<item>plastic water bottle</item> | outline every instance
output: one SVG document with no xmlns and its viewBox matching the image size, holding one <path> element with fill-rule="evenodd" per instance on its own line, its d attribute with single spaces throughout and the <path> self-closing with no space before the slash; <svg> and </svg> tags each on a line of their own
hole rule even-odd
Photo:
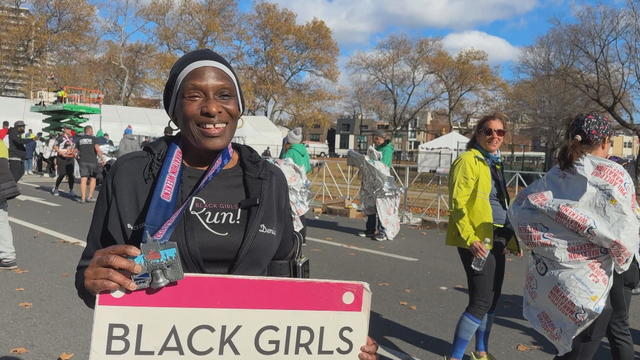
<svg viewBox="0 0 640 360">
<path fill-rule="evenodd" d="M 485 265 L 488 254 L 484 257 L 474 257 L 473 262 L 472 260 L 471 268 L 477 271 L 481 271 Z M 491 241 L 489 238 L 485 238 L 483 242 L 483 246 L 484 246 L 486 250 L 491 243 Z"/>
</svg>

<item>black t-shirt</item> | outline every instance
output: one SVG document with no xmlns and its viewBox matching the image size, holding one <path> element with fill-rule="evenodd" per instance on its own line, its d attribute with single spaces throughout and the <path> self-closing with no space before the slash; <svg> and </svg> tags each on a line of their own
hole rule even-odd
<svg viewBox="0 0 640 360">
<path fill-rule="evenodd" d="M 78 162 L 85 163 L 97 163 L 97 153 L 95 149 L 95 145 L 97 144 L 97 139 L 93 136 L 86 135 L 82 135 L 77 137 L 75 142 L 78 149 L 79 155 Z"/>
<path fill-rule="evenodd" d="M 232 168 L 221 171 L 209 184 L 191 199 L 185 210 L 182 218 L 183 228 L 190 248 L 199 252 L 202 263 L 206 273 L 226 274 L 230 271 L 242 243 L 247 225 L 247 209 L 240 209 L 239 203 L 246 198 L 246 193 L 243 183 L 243 169 L 237 165 Z M 192 190 L 204 174 L 205 170 L 199 170 L 183 166 L 180 193 L 180 203 L 184 202 Z"/>
<path fill-rule="evenodd" d="M 54 145 L 53 146 L 58 147 L 59 151 L 62 150 L 73 151 L 75 147 L 75 142 L 74 137 L 70 136 L 68 137 L 63 135 L 58 137 L 57 138 Z M 59 154 L 57 156 L 61 157 Z"/>
</svg>

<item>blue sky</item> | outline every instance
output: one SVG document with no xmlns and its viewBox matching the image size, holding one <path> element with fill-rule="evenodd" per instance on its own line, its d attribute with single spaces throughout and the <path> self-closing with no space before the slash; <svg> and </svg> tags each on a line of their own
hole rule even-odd
<svg viewBox="0 0 640 360">
<path fill-rule="evenodd" d="M 377 41 L 391 34 L 405 33 L 412 37 L 433 36 L 441 37 L 446 49 L 453 53 L 469 46 L 487 51 L 491 64 L 500 66 L 504 77 L 512 78 L 512 64 L 517 59 L 520 48 L 532 44 L 538 36 L 543 35 L 550 26 L 550 19 L 555 17 L 563 19 L 570 18 L 574 7 L 594 1 L 560 0 L 348 0 L 270 0 L 294 11 L 298 14 L 298 21 L 302 23 L 316 17 L 324 20 L 332 30 L 340 48 L 340 64 L 346 63 L 346 59 L 356 51 L 366 51 L 373 48 Z M 249 12 L 253 3 L 249 0 L 240 0 L 240 10 Z M 618 0 L 611 0 L 612 5 L 621 2 Z"/>
<path fill-rule="evenodd" d="M 338 60 L 341 72 L 341 82 L 347 82 L 344 67 L 351 55 L 358 51 L 368 51 L 375 47 L 376 43 L 390 34 L 407 34 L 412 37 L 441 37 L 446 50 L 454 54 L 462 49 L 471 47 L 487 51 L 491 65 L 500 66 L 502 75 L 509 80 L 513 79 L 512 66 L 517 59 L 521 48 L 532 44 L 538 36 L 545 34 L 551 25 L 550 21 L 554 18 L 570 20 L 574 9 L 582 5 L 598 2 L 606 4 L 621 5 L 626 0 L 406 0 L 266 0 L 295 11 L 299 23 L 304 23 L 316 17 L 323 20 L 331 28 L 340 48 L 340 56 Z M 237 0 L 241 12 L 251 12 L 254 0 Z M 140 33 L 133 38 L 144 38 L 144 34 Z M 94 2 L 110 0 L 89 0 Z"/>
</svg>

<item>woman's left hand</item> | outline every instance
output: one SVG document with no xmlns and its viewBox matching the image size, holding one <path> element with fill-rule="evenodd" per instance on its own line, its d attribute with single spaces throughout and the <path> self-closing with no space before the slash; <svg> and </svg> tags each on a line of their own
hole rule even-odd
<svg viewBox="0 0 640 360">
<path fill-rule="evenodd" d="M 361 353 L 357 356 L 361 360 L 378 360 L 378 358 L 377 351 L 379 347 L 376 341 L 370 337 L 367 337 L 367 341 L 366 345 L 362 346 L 360 349 Z"/>
</svg>

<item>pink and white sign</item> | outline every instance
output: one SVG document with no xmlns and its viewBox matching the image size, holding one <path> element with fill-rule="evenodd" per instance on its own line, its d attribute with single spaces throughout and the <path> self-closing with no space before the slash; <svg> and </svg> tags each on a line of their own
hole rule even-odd
<svg viewBox="0 0 640 360">
<path fill-rule="evenodd" d="M 125 294 L 120 292 L 98 295 L 96 302 L 90 356 L 90 360 L 189 359 L 356 359 L 361 345 L 365 344 L 368 329 L 371 295 L 368 284 L 360 282 L 214 275 L 187 274 L 176 285 L 166 287 L 154 293 L 143 290 Z"/>
</svg>

